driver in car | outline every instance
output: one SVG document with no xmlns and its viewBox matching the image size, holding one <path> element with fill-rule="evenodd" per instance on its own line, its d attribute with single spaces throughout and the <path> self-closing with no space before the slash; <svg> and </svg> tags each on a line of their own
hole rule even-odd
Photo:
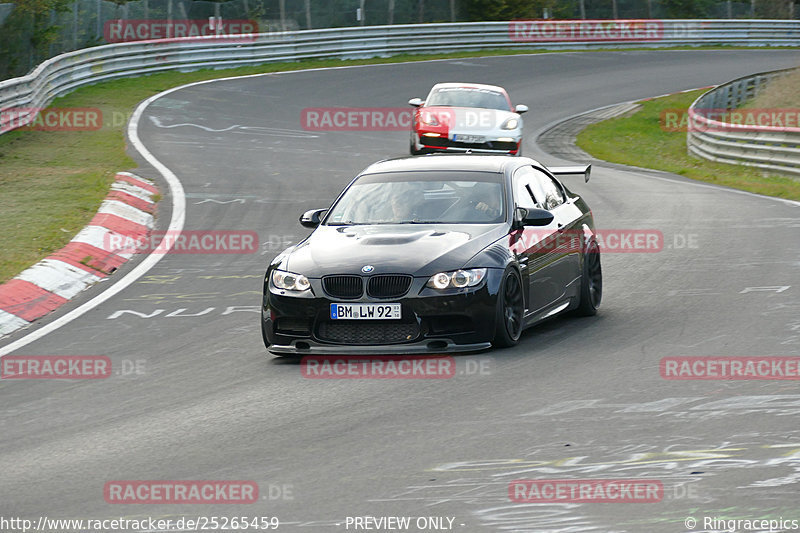
<svg viewBox="0 0 800 533">
<path fill-rule="evenodd" d="M 406 190 L 398 194 L 392 195 L 390 202 L 392 214 L 390 222 L 400 222 L 413 220 L 415 217 L 415 212 L 418 200 L 417 193 L 412 190 Z"/>
<path fill-rule="evenodd" d="M 474 210 L 480 220 L 493 220 L 500 216 L 502 212 L 500 198 L 492 188 L 484 188 L 478 189 L 479 185 L 476 185 L 476 191 L 472 194 L 479 193 L 475 197 L 473 204 Z"/>
</svg>

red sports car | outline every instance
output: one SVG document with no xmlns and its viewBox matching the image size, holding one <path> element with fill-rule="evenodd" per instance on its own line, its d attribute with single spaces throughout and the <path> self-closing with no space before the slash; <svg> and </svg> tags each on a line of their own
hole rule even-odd
<svg viewBox="0 0 800 533">
<path fill-rule="evenodd" d="M 410 142 L 410 151 L 412 155 L 436 151 L 498 153 L 521 155 L 523 121 L 520 115 L 529 109 L 524 105 L 513 105 L 505 89 L 498 86 L 462 83 L 441 83 L 434 86 L 425 101 L 414 97 L 408 103 L 417 108 L 414 114 Z"/>
</svg>

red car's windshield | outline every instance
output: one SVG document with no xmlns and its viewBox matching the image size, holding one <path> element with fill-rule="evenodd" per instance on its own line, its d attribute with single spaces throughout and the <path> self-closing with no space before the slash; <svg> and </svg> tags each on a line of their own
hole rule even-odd
<svg viewBox="0 0 800 533">
<path fill-rule="evenodd" d="M 445 87 L 434 90 L 425 103 L 426 106 L 437 106 L 462 107 L 492 109 L 507 111 L 511 111 L 507 98 L 500 92 L 492 90 L 480 88 L 458 87 Z"/>
</svg>

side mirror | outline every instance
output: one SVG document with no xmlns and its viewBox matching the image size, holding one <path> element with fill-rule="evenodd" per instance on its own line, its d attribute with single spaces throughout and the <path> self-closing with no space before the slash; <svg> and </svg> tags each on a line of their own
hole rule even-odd
<svg viewBox="0 0 800 533">
<path fill-rule="evenodd" d="M 526 112 L 529 110 L 528 106 L 527 106 L 523 104 L 519 104 L 515 106 L 515 111 L 517 114 L 521 114 Z"/>
<path fill-rule="evenodd" d="M 304 212 L 299 219 L 302 226 L 309 228 L 316 228 L 320 224 L 322 216 L 328 209 L 315 209 Z"/>
<path fill-rule="evenodd" d="M 408 104 L 415 107 L 419 107 L 422 106 L 424 102 L 419 98 L 413 98 L 408 101 Z"/>
<path fill-rule="evenodd" d="M 537 208 L 526 208 L 516 207 L 514 215 L 514 221 L 517 226 L 545 226 L 550 224 L 554 219 L 554 215 L 550 212 L 546 210 Z"/>
</svg>

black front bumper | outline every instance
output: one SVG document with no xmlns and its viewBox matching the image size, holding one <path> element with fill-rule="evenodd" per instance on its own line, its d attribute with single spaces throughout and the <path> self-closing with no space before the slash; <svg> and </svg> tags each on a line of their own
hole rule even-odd
<svg viewBox="0 0 800 533">
<path fill-rule="evenodd" d="M 268 346 L 269 352 L 278 355 L 375 355 L 379 354 L 400 355 L 430 355 L 446 353 L 461 353 L 482 351 L 491 348 L 491 343 L 487 342 L 471 344 L 457 344 L 450 340 L 440 340 L 428 341 L 404 344 L 344 346 L 318 343 L 308 340 L 294 341 L 287 345 L 281 345 L 273 344 Z"/>
<path fill-rule="evenodd" d="M 262 309 L 262 331 L 265 344 L 271 353 L 282 355 L 331 354 L 429 354 L 479 351 L 489 348 L 494 337 L 497 294 L 502 276 L 502 270 L 489 269 L 485 280 L 477 288 L 459 289 L 441 292 L 423 286 L 428 279 L 415 278 L 405 297 L 390 299 L 377 299 L 366 296 L 356 299 L 334 299 L 324 292 L 320 279 L 311 279 L 311 290 L 303 295 L 294 295 L 269 287 L 265 287 Z M 329 307 L 333 303 L 401 303 L 402 318 L 398 320 L 331 320 Z"/>
<path fill-rule="evenodd" d="M 434 151 L 467 151 L 493 153 L 516 153 L 519 148 L 518 143 L 505 141 L 489 140 L 483 143 L 468 143 L 456 142 L 444 137 L 419 137 L 420 142 L 425 150 Z"/>
</svg>

